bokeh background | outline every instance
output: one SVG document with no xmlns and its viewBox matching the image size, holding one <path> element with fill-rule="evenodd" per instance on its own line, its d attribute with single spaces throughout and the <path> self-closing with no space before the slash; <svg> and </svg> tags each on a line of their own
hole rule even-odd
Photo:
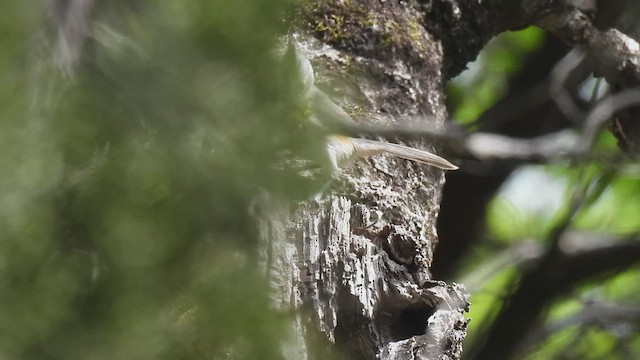
<svg viewBox="0 0 640 360">
<path fill-rule="evenodd" d="M 445 190 L 439 227 L 441 243 L 436 253 L 434 271 L 438 276 L 464 283 L 472 293 L 471 321 L 467 349 L 483 342 L 493 330 L 489 325 L 511 302 L 513 294 L 521 288 L 523 275 L 532 271 L 554 242 L 567 249 L 606 248 L 631 240 L 637 243 L 640 230 L 640 165 L 620 154 L 616 139 L 609 131 L 602 131 L 593 150 L 594 156 L 587 160 L 572 160 L 562 156 L 526 163 L 469 164 L 467 172 L 449 174 Z M 528 139 L 566 129 L 579 129 L 582 124 L 573 122 L 560 109 L 553 87 L 557 81 L 561 61 L 571 50 L 538 28 L 532 27 L 520 31 L 501 34 L 489 43 L 475 62 L 449 84 L 450 109 L 454 120 L 472 130 L 493 132 L 523 139 Z M 575 285 L 569 285 L 544 301 L 544 309 L 519 356 L 528 359 L 627 359 L 640 357 L 640 339 L 638 335 L 639 269 L 637 265 L 587 276 Z M 563 85 L 572 102 L 585 114 L 613 91 L 604 80 L 594 78 L 580 63 L 571 69 L 571 74 Z M 637 23 L 627 20 L 636 9 L 630 5 L 618 20 L 617 27 L 634 36 L 638 35 Z M 573 217 L 568 217 L 577 197 L 581 199 Z M 561 278 L 566 275 L 560 270 L 548 276 Z M 531 292 L 543 292 L 544 283 Z M 593 268 L 599 267 L 594 259 Z"/>
</svg>

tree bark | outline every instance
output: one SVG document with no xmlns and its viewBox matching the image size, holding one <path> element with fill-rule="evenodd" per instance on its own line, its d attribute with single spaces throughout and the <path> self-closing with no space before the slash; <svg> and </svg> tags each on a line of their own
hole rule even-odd
<svg viewBox="0 0 640 360">
<path fill-rule="evenodd" d="M 445 176 L 442 171 L 418 164 L 382 156 L 357 162 L 334 177 L 330 190 L 292 208 L 270 205 L 269 218 L 261 227 L 266 250 L 263 254 L 278 306 L 296 309 L 295 333 L 308 335 L 318 330 L 340 354 L 352 359 L 460 359 L 466 331 L 468 299 L 463 286 L 434 281 L 429 271 L 437 242 L 436 223 Z M 444 63 L 444 46 L 428 30 L 418 2 L 324 2 L 303 14 L 308 21 L 294 37 L 297 46 L 312 62 L 316 71 L 316 83 L 359 122 L 385 124 L 408 122 L 407 118 L 433 117 L 440 126 L 447 118 L 444 91 L 447 74 L 453 65 Z M 292 358 L 314 358 L 314 349 L 301 340 L 288 355 Z M 437 153 L 433 143 L 415 142 L 413 146 Z"/>
</svg>

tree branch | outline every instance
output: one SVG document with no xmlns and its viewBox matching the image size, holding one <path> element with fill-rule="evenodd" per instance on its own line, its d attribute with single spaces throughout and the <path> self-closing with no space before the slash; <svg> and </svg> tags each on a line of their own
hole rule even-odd
<svg viewBox="0 0 640 360">
<path fill-rule="evenodd" d="M 542 313 L 551 300 L 569 291 L 579 283 L 595 276 L 616 273 L 640 262 L 640 239 L 631 239 L 621 242 L 606 238 L 603 242 L 607 244 L 587 249 L 577 250 L 561 246 L 558 251 L 549 252 L 533 270 L 524 274 L 515 292 L 498 316 L 491 329 L 487 332 L 488 336 L 479 348 L 472 350 L 472 359 L 507 359 L 517 352 L 525 336 Z"/>
</svg>

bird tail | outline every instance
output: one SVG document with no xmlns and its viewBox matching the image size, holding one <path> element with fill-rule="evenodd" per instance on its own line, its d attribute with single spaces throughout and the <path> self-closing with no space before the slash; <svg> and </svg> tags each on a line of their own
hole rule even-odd
<svg viewBox="0 0 640 360">
<path fill-rule="evenodd" d="M 434 154 L 423 150 L 412 148 L 407 146 L 374 140 L 364 139 L 359 138 L 354 140 L 356 151 L 358 155 L 363 157 L 386 153 L 401 158 L 429 165 L 445 170 L 456 170 L 459 168 L 440 156 Z"/>
</svg>

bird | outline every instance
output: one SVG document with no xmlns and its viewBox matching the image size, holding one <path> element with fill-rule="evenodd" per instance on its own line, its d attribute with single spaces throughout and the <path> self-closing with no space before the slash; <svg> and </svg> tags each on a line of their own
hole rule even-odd
<svg viewBox="0 0 640 360">
<path fill-rule="evenodd" d="M 329 135 L 327 141 L 327 149 L 330 161 L 334 169 L 341 168 L 346 166 L 357 159 L 369 157 L 382 154 L 392 155 L 396 157 L 436 167 L 445 170 L 456 170 L 459 168 L 447 160 L 439 156 L 424 150 L 398 144 L 362 138 L 357 138 L 341 135 Z"/>
<path fill-rule="evenodd" d="M 347 166 L 355 160 L 382 154 L 386 154 L 412 161 L 429 165 L 444 170 L 455 170 L 459 168 L 444 158 L 427 151 L 399 144 L 363 138 L 359 138 L 338 134 L 331 134 L 327 136 L 326 147 L 330 162 L 335 172 Z M 294 45 L 290 45 L 290 49 L 295 55 L 299 78 L 301 82 L 303 96 L 310 104 L 313 121 L 321 125 L 355 124 L 354 120 L 326 94 L 315 86 L 315 74 L 310 62 Z"/>
</svg>

